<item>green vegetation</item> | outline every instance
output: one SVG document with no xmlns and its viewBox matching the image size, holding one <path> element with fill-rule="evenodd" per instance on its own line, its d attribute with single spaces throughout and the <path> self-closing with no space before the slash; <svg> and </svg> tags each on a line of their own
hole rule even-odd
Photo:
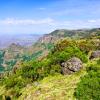
<svg viewBox="0 0 100 100">
<path fill-rule="evenodd" d="M 78 86 L 76 90 L 75 95 L 78 100 L 99 100 L 100 98 L 100 59 L 99 59 L 96 64 L 92 64 L 88 67 L 87 68 L 87 72 L 88 74 L 81 78 L 81 80 L 78 84 Z"/>
<path fill-rule="evenodd" d="M 27 53 L 20 55 L 19 53 L 14 56 L 16 58 L 5 62 L 9 67 L 7 68 L 8 72 L 6 72 L 4 77 L 0 79 L 0 99 L 5 98 L 12 98 L 12 100 L 24 100 L 22 99 L 31 100 L 76 100 L 74 99 L 81 100 L 99 100 L 100 98 L 100 70 L 100 59 L 96 59 L 92 60 L 89 59 L 91 51 L 98 50 L 100 49 L 99 45 L 100 41 L 98 41 L 99 32 L 90 36 L 91 32 L 86 31 L 85 35 L 81 30 L 78 30 L 78 35 L 77 32 L 69 31 L 62 33 L 66 30 L 64 30 L 60 34 L 58 30 L 51 34 L 54 36 L 61 37 L 71 36 L 71 38 L 69 39 L 62 39 L 55 44 L 51 42 L 49 43 L 43 43 L 37 44 L 36 52 L 30 55 Z M 83 63 L 83 69 L 82 69 L 78 72 L 73 72 L 73 74 L 69 75 L 65 75 L 65 76 L 61 74 L 62 67 L 61 66 L 62 63 L 67 61 L 74 57 L 76 57 L 80 59 Z M 2 66 L 4 54 L 6 52 L 1 52 L 0 55 L 0 70 L 4 70 Z M 45 55 L 40 59 L 36 59 L 39 57 L 43 54 L 45 50 L 49 51 L 48 55 L 46 57 Z M 18 60 L 20 62 L 17 67 L 19 68 L 14 70 L 13 67 L 16 63 Z M 80 37 L 88 37 L 85 39 L 80 39 Z M 96 30 L 91 30 L 92 33 Z M 38 47 L 39 49 L 38 51 L 37 49 Z M 93 36 L 95 37 L 90 37 Z M 73 38 L 75 39 L 71 39 L 72 38 Z"/>
<path fill-rule="evenodd" d="M 6 60 L 5 64 L 9 65 L 8 66 L 6 70 L 7 71 L 11 71 L 12 70 L 14 65 L 16 64 L 16 60 L 12 60 L 8 61 L 8 63 Z"/>
<path fill-rule="evenodd" d="M 75 46 L 73 41 L 70 42 L 73 44 L 69 45 L 68 43 L 71 43 L 66 40 L 62 41 L 61 40 L 61 44 L 60 42 L 58 47 L 58 44 L 56 45 L 54 50 L 51 50 L 53 51 L 49 53 L 47 57 L 46 57 L 40 61 L 36 60 L 26 61 L 23 63 L 21 65 L 20 69 L 16 71 L 16 74 L 11 74 L 13 75 L 8 76 L 3 79 L 1 84 L 5 85 L 5 87 L 8 91 L 10 88 L 11 92 L 12 95 L 12 91 L 14 95 L 13 96 L 17 98 L 21 95 L 20 93 L 22 88 L 24 88 L 28 84 L 32 84 L 32 82 L 41 80 L 45 77 L 48 77 L 50 75 L 55 75 L 57 73 L 61 73 L 61 67 L 60 63 L 69 59 L 72 57 L 76 57 L 80 58 L 83 62 L 87 62 L 88 60 L 86 54 L 79 49 L 76 45 Z M 37 54 L 32 55 L 32 59 L 34 55 L 36 57 L 37 55 L 42 53 L 42 51 L 40 52 L 35 53 Z M 63 49 L 62 47 L 63 44 Z"/>
<path fill-rule="evenodd" d="M 6 77 L 2 80 L 1 85 L 5 85 L 6 92 L 8 90 L 10 90 L 9 95 L 11 95 L 13 93 L 14 98 L 18 98 L 20 97 L 22 93 L 21 93 L 24 88 L 25 87 L 29 84 L 31 84 L 35 82 L 36 81 L 42 81 L 43 78 L 51 76 L 51 77 L 56 75 L 57 73 L 60 74 L 61 72 L 61 66 L 60 64 L 65 61 L 73 57 L 77 57 L 81 59 L 84 63 L 87 63 L 88 59 L 88 58 L 86 54 L 88 53 L 82 51 L 85 51 L 83 50 L 80 48 L 79 49 L 79 44 L 76 44 L 79 42 L 65 40 L 61 40 L 63 41 L 58 42 L 54 48 L 48 55 L 48 56 L 41 60 L 42 61 L 34 60 L 35 59 L 28 61 L 26 60 L 23 64 L 22 62 L 20 69 L 17 70 L 16 73 Z M 92 79 L 89 80 L 88 78 L 92 76 L 92 75 L 88 73 L 91 73 L 87 71 L 88 74 L 89 75 L 84 76 L 80 84 L 76 90 L 75 94 L 76 98 L 80 97 L 80 94 L 82 99 L 84 99 L 85 98 L 82 98 L 81 90 L 86 89 L 85 86 L 87 84 L 83 82 L 85 82 L 90 83 L 90 80 L 92 81 L 91 82 L 95 79 L 98 79 L 97 74 L 94 73 L 96 72 L 91 72 L 94 75 L 93 80 Z M 32 55 L 32 58 L 37 56 L 38 55 L 42 53 L 42 51 L 39 51 Z M 79 81 L 80 77 L 79 77 L 75 84 L 75 88 L 76 87 L 76 83 Z M 65 90 L 64 94 L 66 94 L 66 95 L 64 98 L 68 98 L 67 95 Z M 52 93 L 52 98 L 55 98 L 55 96 L 59 95 L 57 94 L 56 93 L 54 97 Z M 71 94 L 73 96 L 69 98 L 73 98 L 75 97 Z M 91 67 L 87 67 L 87 70 L 90 68 Z M 73 80 L 68 80 L 69 82 Z M 85 94 L 83 94 L 83 97 L 84 97 Z M 87 87 L 87 91 L 89 91 L 88 89 Z M 74 93 L 74 89 L 73 91 L 72 93 Z M 38 98 L 42 98 L 41 96 Z M 82 76 L 81 72 L 80 75 Z M 70 76 L 73 77 L 73 76 L 74 75 Z M 95 82 L 97 82 L 97 81 L 93 81 Z M 69 91 L 71 91 L 70 88 Z M 96 96 L 95 93 L 94 95 Z M 58 75 L 57 77 L 59 77 Z M 99 61 L 98 62 L 99 64 Z M 85 74 L 85 71 L 84 72 Z M 34 89 L 33 90 L 34 92 Z M 91 95 L 90 96 L 91 98 Z"/>
<path fill-rule="evenodd" d="M 72 44 L 70 45 L 68 44 L 69 45 L 64 45 L 61 47 L 56 47 L 55 51 L 56 50 L 58 51 L 53 52 L 52 58 L 54 62 L 54 63 L 59 62 L 63 62 L 73 57 L 77 57 L 81 59 L 83 62 L 87 62 L 88 60 L 86 54 L 83 52 L 76 46 Z M 68 41 L 64 41 L 64 44 L 67 44 L 66 42 Z M 61 44 L 62 44 L 62 43 L 61 42 Z M 60 48 L 61 48 L 61 49 L 60 50 Z"/>
<path fill-rule="evenodd" d="M 43 43 L 40 45 L 44 46 L 45 49 L 50 50 L 54 47 L 54 44 L 52 43 Z"/>
<path fill-rule="evenodd" d="M 0 73 L 4 71 L 4 67 L 2 66 L 3 62 L 4 59 L 3 59 L 5 52 L 1 50 L 0 53 Z"/>
<path fill-rule="evenodd" d="M 67 29 L 56 30 L 52 32 L 51 31 L 51 35 L 58 37 L 65 37 L 63 38 L 68 37 L 73 39 L 77 39 L 86 38 L 84 39 L 88 38 L 87 39 L 91 38 L 95 36 L 100 36 L 100 29 L 96 28 L 95 29 L 91 29 L 83 30 L 79 29 L 81 30 L 65 30 Z"/>
<path fill-rule="evenodd" d="M 27 99 L 36 100 L 50 100 L 48 99 L 53 100 L 75 100 L 75 99 L 74 95 L 73 95 L 78 82 L 79 82 L 80 78 L 81 77 L 86 74 L 85 71 L 81 71 L 81 72 L 76 73 L 72 75 L 66 76 L 64 76 L 60 74 L 56 74 L 52 76 L 50 74 L 49 76 L 44 78 L 43 80 L 36 82 L 35 82 L 29 86 L 28 85 L 28 89 L 27 87 L 23 88 L 21 92 L 22 94 L 19 98 L 18 100 L 22 100 L 24 99 L 29 100 Z"/>
<path fill-rule="evenodd" d="M 22 58 L 23 61 L 28 61 L 37 59 L 43 52 L 41 49 L 40 51 L 38 51 L 34 53 L 31 55 L 23 55 Z"/>
</svg>

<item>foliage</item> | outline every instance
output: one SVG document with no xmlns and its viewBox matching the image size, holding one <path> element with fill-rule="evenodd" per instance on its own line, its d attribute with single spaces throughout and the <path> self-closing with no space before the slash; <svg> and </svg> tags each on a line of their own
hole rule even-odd
<svg viewBox="0 0 100 100">
<path fill-rule="evenodd" d="M 0 65 L 0 72 L 2 72 L 6 69 L 4 67 Z"/>
<path fill-rule="evenodd" d="M 41 55 L 43 51 L 42 50 L 30 56 L 25 56 L 27 55 L 22 56 L 23 61 L 20 67 L 16 72 L 15 74 L 12 74 L 4 78 L 3 81 L 2 85 L 4 85 L 5 86 L 7 91 L 10 89 L 12 90 L 11 94 L 12 96 L 12 92 L 16 98 L 17 97 L 21 95 L 21 90 L 29 84 L 31 84 L 35 81 L 41 81 L 44 77 L 48 77 L 49 75 L 54 76 L 56 74 L 61 73 L 61 63 L 68 60 L 73 57 L 77 57 L 80 58 L 85 64 L 88 61 L 86 53 L 85 54 L 84 50 L 81 50 L 77 43 L 79 42 L 72 40 L 64 40 L 66 39 L 59 41 L 55 46 L 53 50 L 49 53 L 47 57 L 46 57 L 41 60 L 35 60 L 35 58 L 36 58 L 40 55 Z M 45 47 L 49 49 L 51 48 L 51 44 L 49 44 Z M 9 62 L 9 63 L 11 66 L 13 62 Z"/>
<path fill-rule="evenodd" d="M 96 41 L 91 41 L 93 40 L 85 39 L 87 40 L 82 40 L 77 43 L 79 44 L 77 44 L 79 48 L 83 51 L 88 54 L 88 52 L 92 50 L 96 50 L 98 48 L 97 45 Z"/>
<path fill-rule="evenodd" d="M 45 49 L 50 50 L 54 47 L 54 44 L 52 43 L 43 43 L 40 45 L 43 45 Z"/>
<path fill-rule="evenodd" d="M 4 78 L 2 82 L 4 82 L 0 84 L 4 84 L 7 92 L 7 90 L 12 90 L 10 91 L 11 93 L 10 92 L 11 96 L 13 94 L 14 97 L 16 97 L 20 96 L 20 90 L 24 87 L 29 83 L 29 80 L 22 78 L 22 76 L 19 76 L 18 74 L 14 74 L 10 76 L 11 78 L 8 77 Z"/>
<path fill-rule="evenodd" d="M 12 70 L 13 66 L 16 64 L 16 60 L 11 60 L 9 61 L 4 61 L 6 62 L 4 63 L 8 65 L 7 69 L 8 71 Z"/>
<path fill-rule="evenodd" d="M 31 55 L 23 55 L 22 57 L 23 61 L 29 61 L 33 59 L 35 60 L 37 58 L 41 55 L 43 51 L 41 50 L 36 52 Z"/>
<path fill-rule="evenodd" d="M 76 86 L 80 79 L 80 77 L 84 75 L 86 73 L 84 72 L 80 72 L 82 73 L 77 73 L 72 75 L 64 76 L 60 74 L 50 75 L 49 76 L 44 78 L 44 79 L 37 82 L 35 82 L 27 88 L 28 87 L 23 88 L 21 92 L 22 92 L 22 94 L 19 98 L 18 100 L 25 100 L 23 99 L 30 100 L 28 99 L 37 100 L 49 100 L 47 99 L 56 100 L 75 100 L 74 95 L 73 97 L 74 90 Z"/>
<path fill-rule="evenodd" d="M 78 84 L 78 86 L 76 90 L 75 95 L 78 100 L 99 100 L 100 98 L 100 63 L 98 64 L 99 63 L 95 64 L 91 64 L 88 68 L 87 66 L 87 70 L 88 74 L 81 78 L 81 80 Z"/>
<path fill-rule="evenodd" d="M 58 41 L 54 48 L 54 51 L 63 51 L 66 47 L 70 46 L 74 46 L 72 45 L 76 46 L 76 44 L 77 44 L 75 40 L 71 40 L 63 39 L 59 41 Z"/>
<path fill-rule="evenodd" d="M 0 72 L 2 72 L 6 69 L 2 66 L 4 59 L 3 59 L 5 52 L 4 51 L 0 50 Z"/>
<path fill-rule="evenodd" d="M 83 62 L 87 62 L 88 60 L 86 54 L 83 52 L 77 47 L 73 45 L 71 46 L 64 46 L 66 47 L 63 46 L 62 45 L 61 49 L 57 49 L 57 51 L 55 50 L 52 55 L 51 55 L 54 63 L 60 62 L 58 63 L 60 63 L 69 59 L 72 57 L 76 57 L 80 58 Z M 63 47 L 63 51 L 62 48 L 62 46 Z M 57 48 L 59 48 L 58 46 Z"/>
<path fill-rule="evenodd" d="M 48 76 L 49 75 L 55 75 L 57 73 L 61 73 L 61 68 L 60 63 L 69 59 L 72 57 L 76 57 L 80 58 L 83 62 L 87 62 L 87 58 L 86 54 L 79 49 L 75 44 L 74 46 L 75 42 L 71 41 L 63 40 L 65 41 L 58 42 L 60 43 L 56 45 L 53 51 L 48 54 L 48 56 L 40 61 L 32 59 L 33 58 L 37 57 L 38 55 L 42 53 L 42 51 L 37 52 L 31 56 L 32 61 L 31 59 L 29 62 L 27 58 L 23 59 L 27 61 L 24 61 L 21 65 L 20 69 L 17 70 L 16 74 L 11 74 L 13 75 L 6 77 L 8 78 L 4 78 L 4 82 L 3 83 L 6 87 L 7 89 L 12 88 L 13 88 L 13 89 L 17 95 L 19 93 L 20 89 L 24 87 L 28 84 L 35 81 L 43 79 L 43 78 Z M 12 65 L 12 62 L 9 62 L 10 65 Z M 19 90 L 17 91 L 14 90 Z"/>
</svg>

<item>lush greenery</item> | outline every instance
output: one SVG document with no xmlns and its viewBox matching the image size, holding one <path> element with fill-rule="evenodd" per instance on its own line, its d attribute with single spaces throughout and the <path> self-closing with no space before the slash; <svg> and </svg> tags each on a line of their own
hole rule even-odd
<svg viewBox="0 0 100 100">
<path fill-rule="evenodd" d="M 38 51 L 34 53 L 31 55 L 23 55 L 22 58 L 23 61 L 29 61 L 33 59 L 34 60 L 39 57 L 42 53 L 44 51 L 41 50 L 39 51 Z"/>
<path fill-rule="evenodd" d="M 37 82 L 34 82 L 32 85 L 28 86 L 28 89 L 27 87 L 23 88 L 21 92 L 22 94 L 18 100 L 25 100 L 23 99 L 29 100 L 29 98 L 35 100 L 50 100 L 48 99 L 55 100 L 73 100 L 76 98 L 73 95 L 75 88 L 76 87 L 78 82 L 79 82 L 81 76 L 82 77 L 85 73 L 85 71 L 81 71 L 81 72 L 76 73 L 72 75 L 66 76 L 64 76 L 60 74 L 56 74 L 52 76 L 50 74 L 49 76 L 44 78 L 44 79 Z"/>
<path fill-rule="evenodd" d="M 60 42 L 58 47 L 58 44 L 56 45 L 54 50 L 51 50 L 53 51 L 49 53 L 47 57 L 39 61 L 37 59 L 37 61 L 32 59 L 31 61 L 26 61 L 23 63 L 21 65 L 20 69 L 16 71 L 16 74 L 13 74 L 4 78 L 1 84 L 4 84 L 7 90 L 10 89 L 12 89 L 13 92 L 15 97 L 21 96 L 20 95 L 20 90 L 26 86 L 26 85 L 38 80 L 40 80 L 49 75 L 55 75 L 57 73 L 61 73 L 61 68 L 60 63 L 61 63 L 71 58 L 71 57 L 75 57 L 75 56 L 79 58 L 84 62 L 87 62 L 88 60 L 86 54 L 82 51 L 75 45 L 74 46 L 74 42 L 71 41 L 72 44 L 70 45 L 67 44 L 71 42 L 66 41 L 68 40 L 63 40 L 62 42 L 61 40 L 61 44 Z M 37 52 L 35 55 L 35 57 L 38 53 L 42 53 L 41 52 Z M 63 44 L 63 49 L 62 47 Z"/>
<path fill-rule="evenodd" d="M 45 97 L 49 96 L 45 92 L 49 93 L 52 97 L 51 98 L 56 100 L 57 99 L 63 96 L 65 98 L 61 98 L 61 100 L 65 99 L 74 99 L 76 98 L 80 100 L 88 100 L 92 99 L 96 100 L 100 99 L 99 93 L 100 85 L 99 87 L 100 81 L 100 60 L 96 61 L 93 61 L 96 62 L 92 64 L 91 62 L 93 62 L 88 59 L 89 57 L 89 53 L 94 50 L 98 50 L 99 48 L 98 41 L 92 38 L 88 39 L 83 39 L 77 40 L 67 39 L 63 39 L 57 42 L 56 45 L 52 44 L 53 43 L 42 44 L 42 45 L 44 48 L 45 49 L 51 50 L 47 56 L 41 59 L 35 59 L 38 58 L 43 52 L 43 50 L 38 51 L 31 55 L 32 56 L 26 55 L 21 55 L 23 56 L 16 55 L 16 59 L 17 61 L 20 57 L 21 58 L 21 62 L 18 69 L 14 71 L 16 72 L 15 73 L 11 72 L 6 73 L 5 77 L 2 78 L 0 82 L 0 94 L 1 96 L 0 97 L 2 98 L 2 95 L 10 96 L 12 96 L 13 99 L 17 99 L 21 97 L 22 100 L 23 100 L 23 98 L 27 97 L 27 93 L 25 92 L 24 96 L 22 92 L 27 90 L 30 91 L 30 88 L 28 90 L 27 87 L 32 87 L 31 88 L 32 93 L 28 93 L 35 96 L 34 97 L 34 98 L 42 100 L 47 99 L 49 98 L 43 98 L 43 94 L 40 93 L 41 92 L 45 94 Z M 86 66 L 86 70 L 85 68 L 79 72 L 76 73 L 72 75 L 66 76 L 61 75 L 61 63 L 66 61 L 72 58 L 73 57 L 78 57 L 82 61 L 84 66 Z M 12 61 L 5 62 L 8 64 L 10 69 L 7 70 L 13 69 L 12 68 L 12 66 L 17 62 L 14 60 L 10 60 Z M 43 87 L 40 86 L 35 84 L 36 81 L 36 83 L 40 82 L 40 84 L 45 87 Z M 37 91 L 40 91 L 39 94 L 41 95 L 38 95 Z M 48 87 L 47 88 L 45 88 L 46 84 Z M 49 86 L 51 87 L 51 89 L 49 88 L 48 89 Z M 75 93 L 75 98 L 74 95 L 74 91 Z M 1 60 L 2 62 L 2 58 L 1 56 Z M 50 85 L 48 86 L 47 84 L 47 83 Z M 49 91 L 53 91 L 52 93 Z M 58 93 L 58 90 L 59 91 L 61 92 Z M 49 84 L 48 82 L 50 82 L 50 84 Z M 52 90 L 52 89 L 54 89 L 56 90 Z M 76 87 L 76 92 L 75 90 Z M 81 80 L 80 78 L 81 76 Z"/>
<path fill-rule="evenodd" d="M 78 86 L 76 90 L 75 95 L 78 100 L 99 100 L 100 98 L 100 59 L 99 59 L 96 64 L 92 64 L 88 67 L 87 68 L 87 72 L 88 74 L 81 78 L 81 80 L 79 84 L 78 82 Z"/>
<path fill-rule="evenodd" d="M 0 72 L 4 71 L 4 67 L 2 66 L 3 62 L 4 59 L 3 59 L 5 52 L 1 50 L 0 53 Z"/>
</svg>

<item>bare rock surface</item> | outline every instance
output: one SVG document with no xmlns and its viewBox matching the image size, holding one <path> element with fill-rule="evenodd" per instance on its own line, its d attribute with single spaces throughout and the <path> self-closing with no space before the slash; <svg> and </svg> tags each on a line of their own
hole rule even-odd
<svg viewBox="0 0 100 100">
<path fill-rule="evenodd" d="M 62 74 L 66 75 L 67 74 L 71 74 L 78 71 L 83 67 L 82 62 L 79 58 L 74 57 L 68 60 L 69 61 L 64 62 L 61 64 L 62 68 Z"/>
<path fill-rule="evenodd" d="M 99 58 L 100 58 L 100 50 L 96 50 L 98 51 L 93 51 L 91 54 L 90 59 Z"/>
</svg>

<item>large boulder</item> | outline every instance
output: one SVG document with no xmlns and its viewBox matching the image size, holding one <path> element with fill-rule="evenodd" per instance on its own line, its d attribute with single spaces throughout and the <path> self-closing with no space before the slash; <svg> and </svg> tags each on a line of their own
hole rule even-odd
<svg viewBox="0 0 100 100">
<path fill-rule="evenodd" d="M 98 51 L 93 51 L 91 54 L 90 59 L 99 58 L 100 56 L 100 50 L 96 50 Z"/>
<path fill-rule="evenodd" d="M 61 64 L 62 70 L 62 74 L 66 75 L 67 74 L 71 74 L 78 71 L 83 67 L 82 62 L 79 58 L 74 57 L 68 60 L 69 61 L 64 62 Z"/>
</svg>

